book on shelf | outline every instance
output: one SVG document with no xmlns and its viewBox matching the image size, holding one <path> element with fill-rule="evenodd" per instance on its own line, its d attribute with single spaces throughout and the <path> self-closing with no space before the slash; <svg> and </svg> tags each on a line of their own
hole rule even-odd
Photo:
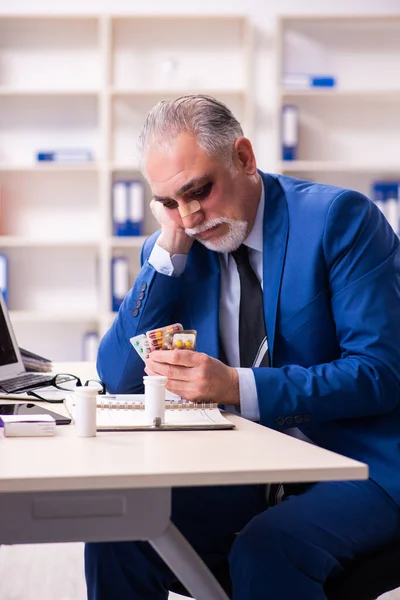
<svg viewBox="0 0 400 600">
<path fill-rule="evenodd" d="M 111 270 L 112 296 L 112 311 L 117 312 L 130 288 L 129 261 L 126 256 L 117 256 L 112 258 Z"/>
<path fill-rule="evenodd" d="M 143 234 L 144 214 L 144 186 L 143 182 L 139 180 L 130 179 L 128 180 L 118 180 L 113 183 L 112 190 L 112 205 L 113 227 L 113 234 L 116 236 L 139 236 Z"/>
<path fill-rule="evenodd" d="M 400 181 L 374 181 L 372 185 L 372 199 L 384 215 L 396 234 L 400 233 L 399 221 L 400 217 L 399 207 L 400 195 Z"/>
<path fill-rule="evenodd" d="M 85 162 L 89 162 L 93 160 L 93 156 L 91 151 L 87 149 L 78 149 L 60 149 L 40 150 L 36 152 L 36 160 L 39 162 L 60 162 L 64 163 Z"/>
<path fill-rule="evenodd" d="M 84 333 L 82 341 L 82 360 L 85 361 L 94 362 L 96 361 L 99 342 L 100 341 L 98 331 L 88 331 Z"/>
<path fill-rule="evenodd" d="M 128 227 L 129 235 L 134 236 L 139 236 L 143 234 L 144 214 L 144 205 L 145 201 L 144 196 L 144 185 L 142 181 L 138 180 L 130 180 L 128 189 L 129 191 L 128 216 Z"/>
<path fill-rule="evenodd" d="M 3 295 L 6 306 L 8 306 L 8 258 L 6 254 L 0 252 L 0 289 Z"/>
<path fill-rule="evenodd" d="M 112 209 L 113 231 L 113 236 L 128 236 L 128 195 L 126 183 L 125 181 L 115 181 L 112 186 Z"/>
<path fill-rule="evenodd" d="M 167 394 L 166 400 L 165 423 L 156 428 L 148 422 L 144 402 L 144 394 L 130 394 L 128 395 L 99 395 L 97 401 L 97 407 L 96 422 L 98 431 L 144 431 L 193 430 L 210 430 L 233 429 L 235 425 L 226 418 L 216 404 L 205 402 L 189 402 L 181 399 L 177 400 L 176 396 Z M 74 418 L 75 410 L 74 396 L 70 394 L 65 401 L 65 405 L 71 417 Z"/>
<path fill-rule="evenodd" d="M 281 123 L 281 133 L 282 155 L 282 160 L 288 161 L 291 160 L 296 160 L 297 156 L 298 140 L 299 120 L 298 107 L 290 104 L 286 104 L 282 106 Z"/>
<path fill-rule="evenodd" d="M 299 90 L 319 88 L 334 88 L 336 85 L 336 78 L 330 75 L 315 75 L 300 73 L 288 73 L 283 75 L 282 82 L 284 90 Z"/>
</svg>

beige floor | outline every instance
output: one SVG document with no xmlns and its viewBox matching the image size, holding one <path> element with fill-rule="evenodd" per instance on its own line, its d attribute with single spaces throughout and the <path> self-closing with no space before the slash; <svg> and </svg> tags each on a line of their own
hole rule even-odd
<svg viewBox="0 0 400 600">
<path fill-rule="evenodd" d="M 49 544 L 47 545 L 17 546 L 8 547 L 3 545 L 0 549 L 0 600 L 86 600 L 83 569 L 83 544 Z M 400 600 L 400 590 L 384 595 L 381 600 Z M 179 600 L 181 596 L 171 594 L 170 599 Z"/>
</svg>

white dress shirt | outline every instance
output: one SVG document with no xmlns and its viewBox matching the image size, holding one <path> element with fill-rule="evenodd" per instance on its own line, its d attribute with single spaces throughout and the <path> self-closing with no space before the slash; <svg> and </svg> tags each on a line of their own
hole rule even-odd
<svg viewBox="0 0 400 600">
<path fill-rule="evenodd" d="M 241 416 L 251 420 L 258 421 L 260 417 L 255 379 L 251 368 L 240 368 L 239 337 L 240 278 L 234 258 L 228 253 L 219 253 L 220 271 L 219 333 L 227 361 L 230 367 L 236 367 L 239 377 L 240 411 Z M 263 223 L 265 199 L 263 184 L 261 180 L 262 188 L 260 200 L 253 228 L 243 243 L 249 248 L 249 261 L 261 284 L 263 287 Z M 182 274 L 186 265 L 187 255 L 170 255 L 167 251 L 159 246 L 156 241 L 148 261 L 158 272 L 172 276 L 178 276 Z M 235 412 L 234 407 L 224 407 Z"/>
</svg>

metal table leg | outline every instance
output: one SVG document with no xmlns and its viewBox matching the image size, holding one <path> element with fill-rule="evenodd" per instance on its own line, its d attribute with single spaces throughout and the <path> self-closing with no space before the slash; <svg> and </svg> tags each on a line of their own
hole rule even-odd
<svg viewBox="0 0 400 600">
<path fill-rule="evenodd" d="M 171 521 L 165 531 L 159 536 L 148 541 L 196 600 L 230 600 L 218 582 L 202 560 L 186 539 L 174 525 Z"/>
</svg>

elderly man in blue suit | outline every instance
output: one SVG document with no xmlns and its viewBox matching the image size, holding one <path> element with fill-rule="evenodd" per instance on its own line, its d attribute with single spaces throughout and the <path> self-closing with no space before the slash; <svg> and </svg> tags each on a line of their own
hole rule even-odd
<svg viewBox="0 0 400 600">
<path fill-rule="evenodd" d="M 145 367 L 146 374 L 168 376 L 168 389 L 190 400 L 212 399 L 266 426 L 304 438 L 320 446 L 365 462 L 370 466 L 370 480 L 354 482 L 324 482 L 285 491 L 284 501 L 267 501 L 260 485 L 174 490 L 172 502 L 172 519 L 213 571 L 229 564 L 231 595 L 236 600 L 324 600 L 326 579 L 340 572 L 351 561 L 400 537 L 400 242 L 378 209 L 365 196 L 353 191 L 259 172 L 251 145 L 234 116 L 222 103 L 208 96 L 189 96 L 156 105 L 146 119 L 139 142 L 145 173 L 153 192 L 152 209 L 162 229 L 145 242 L 141 255 L 142 269 L 99 348 L 98 370 L 109 391 L 122 393 L 142 391 L 143 364 L 128 340 L 134 335 L 177 321 L 198 332 L 196 352 L 151 352 Z M 89 600 L 165 600 L 176 578 L 146 542 L 87 544 L 84 555 Z"/>
</svg>

